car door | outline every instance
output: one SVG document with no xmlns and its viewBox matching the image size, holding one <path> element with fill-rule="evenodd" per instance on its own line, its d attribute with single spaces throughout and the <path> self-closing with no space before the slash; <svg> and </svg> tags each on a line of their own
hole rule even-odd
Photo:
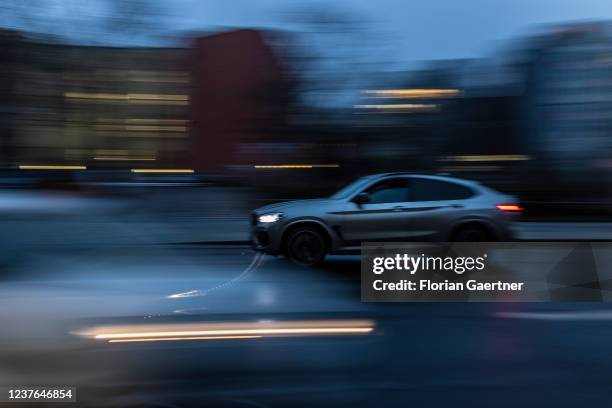
<svg viewBox="0 0 612 408">
<path fill-rule="evenodd" d="M 347 202 L 347 206 L 343 213 L 343 219 L 341 231 L 343 237 L 346 242 L 356 244 L 362 241 L 394 240 L 405 236 L 405 219 L 406 215 L 403 211 L 406 206 L 410 204 L 408 198 L 410 187 L 410 180 L 406 177 L 393 177 L 376 182 L 361 191 L 369 193 L 370 201 L 359 205 L 353 201 Z"/>
<path fill-rule="evenodd" d="M 448 181 L 424 177 L 412 177 L 410 183 L 411 187 L 409 201 L 405 206 L 405 211 L 410 213 L 411 217 L 406 217 L 407 225 L 407 234 L 409 238 L 427 240 L 431 238 L 439 238 L 441 232 L 445 231 L 451 223 L 465 212 L 465 200 L 471 198 L 475 193 L 468 187 Z"/>
</svg>

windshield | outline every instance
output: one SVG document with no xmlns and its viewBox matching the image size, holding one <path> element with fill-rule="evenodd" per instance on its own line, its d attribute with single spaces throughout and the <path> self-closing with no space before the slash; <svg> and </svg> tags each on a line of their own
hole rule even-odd
<svg viewBox="0 0 612 408">
<path fill-rule="evenodd" d="M 345 186 L 328 198 L 333 199 L 342 199 L 347 198 L 352 195 L 356 193 L 361 187 L 362 189 L 364 182 L 370 177 L 363 177 L 351 182 Z"/>
</svg>

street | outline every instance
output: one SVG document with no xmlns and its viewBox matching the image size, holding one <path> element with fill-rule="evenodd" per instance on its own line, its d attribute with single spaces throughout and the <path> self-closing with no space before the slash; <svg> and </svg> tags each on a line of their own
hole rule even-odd
<svg viewBox="0 0 612 408">
<path fill-rule="evenodd" d="M 125 203 L 120 200 L 93 212 L 92 206 L 68 208 L 69 214 L 6 213 L 0 227 L 3 243 L 0 288 L 0 319 L 3 335 L 0 341 L 0 374 L 8 385 L 60 384 L 77 386 L 79 406 L 180 406 L 182 402 L 198 400 L 207 406 L 344 406 L 365 405 L 406 406 L 407 401 L 420 406 L 453 405 L 458 397 L 474 406 L 489 407 L 494 398 L 497 406 L 536 405 L 575 406 L 582 403 L 603 404 L 611 395 L 605 384 L 612 373 L 605 340 L 611 331 L 612 309 L 604 304 L 506 304 L 502 303 L 402 304 L 361 303 L 360 298 L 359 256 L 331 256 L 320 269 L 303 269 L 283 259 L 255 254 L 244 242 L 245 221 L 227 214 L 177 216 L 181 208 L 153 222 L 160 201 L 148 200 Z M 290 336 L 126 343 L 105 342 L 80 335 L 84 330 L 111 325 L 159 325 L 258 322 L 304 322 L 332 321 L 351 322 L 357 319 L 372 322 L 373 330 L 364 335 Z M 530 230 L 534 237 L 547 231 L 585 232 L 584 226 L 540 225 Z M 222 200 L 218 195 L 210 194 L 211 201 Z M 572 239 L 557 234 L 555 239 Z"/>
</svg>

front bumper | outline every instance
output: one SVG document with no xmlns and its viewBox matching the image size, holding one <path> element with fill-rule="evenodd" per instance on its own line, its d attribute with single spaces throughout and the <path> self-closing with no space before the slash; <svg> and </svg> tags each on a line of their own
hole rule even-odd
<svg viewBox="0 0 612 408">
<path fill-rule="evenodd" d="M 268 224 L 257 223 L 257 216 L 253 214 L 251 217 L 251 228 L 250 235 L 251 245 L 254 250 L 263 252 L 274 255 L 279 255 L 282 251 L 282 247 L 281 243 L 283 226 L 281 221 Z"/>
</svg>

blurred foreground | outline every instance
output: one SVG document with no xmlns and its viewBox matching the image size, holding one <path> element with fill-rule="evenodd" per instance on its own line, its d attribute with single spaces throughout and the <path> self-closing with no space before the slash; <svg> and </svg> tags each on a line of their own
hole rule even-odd
<svg viewBox="0 0 612 408">
<path fill-rule="evenodd" d="M 236 407 L 265 406 L 404 406 L 409 402 L 434 407 L 463 398 L 473 406 L 488 407 L 494 399 L 499 406 L 545 404 L 555 399 L 555 406 L 602 403 L 611 397 L 602 379 L 610 375 L 604 348 L 612 310 L 604 304 L 453 304 L 369 304 L 360 302 L 359 256 L 330 257 L 321 269 L 301 269 L 282 259 L 253 254 L 246 240 L 248 210 L 260 199 L 245 189 L 210 186 L 151 186 L 129 196 L 91 196 L 76 192 L 4 191 L 1 196 L 0 307 L 1 335 L 0 372 L 5 384 L 76 384 L 78 407 L 191 406 Z M 521 223 L 521 237 L 533 239 L 611 239 L 608 224 Z M 108 342 L 106 338 L 86 334 L 144 332 L 148 335 L 131 335 L 135 342 Z M 156 341 L 158 335 L 171 331 L 172 341 Z M 372 329 L 351 332 L 364 324 Z M 181 334 L 187 328 L 200 334 Z M 270 327 L 283 330 L 265 334 Z M 319 327 L 332 327 L 330 334 Z"/>
</svg>

